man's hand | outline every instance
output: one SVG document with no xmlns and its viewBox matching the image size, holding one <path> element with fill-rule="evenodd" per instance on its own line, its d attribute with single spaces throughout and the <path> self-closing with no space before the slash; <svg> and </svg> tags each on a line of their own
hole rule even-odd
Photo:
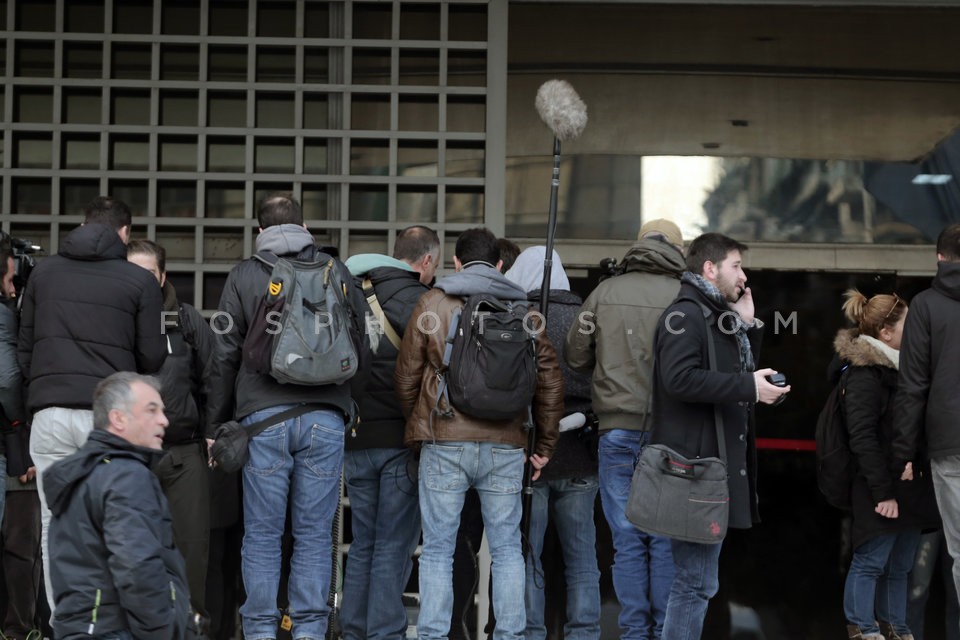
<svg viewBox="0 0 960 640">
<path fill-rule="evenodd" d="M 888 499 L 890 500 L 885 500 L 877 504 L 875 508 L 875 512 L 884 517 L 894 519 L 898 518 L 899 513 L 897 499 Z"/>
<path fill-rule="evenodd" d="M 36 477 L 36 466 L 32 466 L 28 468 L 25 474 L 21 475 L 18 479 L 21 484 L 26 484 L 35 479 Z"/>
<path fill-rule="evenodd" d="M 539 478 L 541 470 L 549 461 L 548 457 L 543 456 L 536 454 L 534 454 L 529 457 L 530 462 L 534 469 L 532 476 L 532 480 L 535 481 Z"/>
<path fill-rule="evenodd" d="M 743 291 L 742 296 L 735 302 L 729 303 L 730 308 L 738 313 L 741 319 L 748 327 L 753 325 L 755 316 L 755 307 L 750 287 L 746 287 Z"/>
<path fill-rule="evenodd" d="M 787 393 L 791 390 L 791 386 L 779 387 L 772 384 L 765 378 L 778 372 L 770 368 L 766 368 L 754 372 L 754 376 L 756 387 L 759 393 L 759 402 L 768 404 L 772 404 L 778 400 L 781 396 Z"/>
<path fill-rule="evenodd" d="M 216 462 L 213 458 L 211 453 L 213 444 L 214 444 L 215 440 L 210 438 L 206 438 L 207 449 L 208 453 L 208 467 L 212 469 L 216 467 Z"/>
<path fill-rule="evenodd" d="M 900 479 L 903 481 L 912 481 L 914 478 L 913 471 L 912 462 L 907 462 L 904 469 Z"/>
</svg>

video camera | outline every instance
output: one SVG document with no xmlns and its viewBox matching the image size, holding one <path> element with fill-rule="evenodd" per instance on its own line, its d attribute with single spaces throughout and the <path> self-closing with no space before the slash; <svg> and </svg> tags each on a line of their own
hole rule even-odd
<svg viewBox="0 0 960 640">
<path fill-rule="evenodd" d="M 0 231 L 0 243 L 6 242 L 9 243 L 12 250 L 14 262 L 14 284 L 19 298 L 23 289 L 32 270 L 36 265 L 34 254 L 43 252 L 43 248 L 25 239 L 14 237 L 4 231 Z"/>
<path fill-rule="evenodd" d="M 611 257 L 607 257 L 600 260 L 599 267 L 601 272 L 600 277 L 600 281 L 620 275 L 624 272 L 624 264 L 618 264 L 617 258 Z"/>
</svg>

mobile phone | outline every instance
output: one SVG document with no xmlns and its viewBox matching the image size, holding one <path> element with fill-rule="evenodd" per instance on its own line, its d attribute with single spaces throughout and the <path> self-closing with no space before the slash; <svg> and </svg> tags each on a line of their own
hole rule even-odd
<svg viewBox="0 0 960 640">
<path fill-rule="evenodd" d="M 745 295 L 746 289 L 746 285 L 744 285 L 740 290 L 740 292 L 735 300 L 738 301 Z"/>
</svg>

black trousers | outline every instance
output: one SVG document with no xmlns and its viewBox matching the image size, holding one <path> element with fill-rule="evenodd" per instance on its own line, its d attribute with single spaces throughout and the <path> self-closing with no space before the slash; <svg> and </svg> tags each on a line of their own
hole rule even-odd
<svg viewBox="0 0 960 640">
<path fill-rule="evenodd" d="M 6 503 L 2 526 L 3 542 L 2 562 L 6 589 L 7 605 L 3 623 L 3 631 L 10 640 L 23 640 L 31 630 L 40 628 L 38 602 L 41 597 L 45 599 L 42 583 L 42 564 L 40 556 L 40 505 L 37 489 L 10 491 L 6 493 Z"/>
</svg>

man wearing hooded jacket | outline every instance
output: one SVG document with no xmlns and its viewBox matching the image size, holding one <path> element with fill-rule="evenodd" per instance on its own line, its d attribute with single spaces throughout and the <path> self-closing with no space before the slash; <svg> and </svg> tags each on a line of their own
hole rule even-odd
<svg viewBox="0 0 960 640">
<path fill-rule="evenodd" d="M 960 223 L 944 228 L 937 240 L 938 270 L 931 287 L 913 298 L 904 327 L 900 353 L 900 371 L 895 401 L 893 454 L 901 467 L 905 467 L 903 479 L 912 479 L 912 461 L 924 453 L 921 448 L 925 444 L 948 550 L 953 560 L 953 576 L 956 587 L 960 589 L 960 461 L 960 396 L 957 392 L 957 384 L 960 379 L 960 292 Z"/>
<path fill-rule="evenodd" d="M 275 639 L 281 617 L 277 605 L 281 566 L 281 543 L 288 503 L 294 544 L 287 587 L 294 638 L 324 638 L 329 610 L 327 602 L 331 571 L 331 524 L 339 501 L 345 418 L 354 414 L 350 385 L 312 385 L 280 384 L 271 375 L 248 368 L 243 361 L 243 343 L 263 297 L 267 294 L 272 269 L 253 256 L 234 267 L 227 278 L 214 319 L 215 348 L 204 390 L 207 401 L 208 445 L 220 424 L 236 417 L 245 426 L 299 406 L 303 414 L 285 420 L 255 435 L 249 443 L 249 458 L 242 472 L 244 533 L 241 566 L 247 598 L 240 610 L 244 637 L 250 640 Z M 306 262 L 329 259 L 332 249 L 320 249 L 304 225 L 300 204 L 288 193 L 270 193 L 259 202 L 257 214 L 260 227 L 255 249 Z M 347 288 L 346 299 L 354 313 L 353 334 L 358 337 L 363 333 L 362 317 L 356 316 L 366 303 L 342 262 L 334 261 Z M 361 371 L 367 364 L 368 347 L 357 339 Z"/>
<path fill-rule="evenodd" d="M 441 246 L 437 232 L 423 226 L 412 226 L 398 232 L 392 257 L 378 254 L 358 254 L 346 260 L 345 265 L 362 284 L 364 294 L 381 312 L 368 311 L 366 336 L 370 343 L 372 354 L 370 377 L 363 392 L 355 394 L 359 407 L 359 424 L 345 436 L 344 479 L 350 503 L 352 538 L 344 576 L 341 627 L 344 640 L 364 640 L 368 638 L 400 640 L 406 637 L 407 621 L 402 595 L 412 569 L 412 557 L 420 537 L 420 517 L 418 501 L 416 463 L 413 452 L 403 444 L 405 420 L 396 399 L 393 380 L 399 344 L 416 302 L 429 288 L 438 264 Z M 391 334 L 383 325 L 389 323 Z"/>
<path fill-rule="evenodd" d="M 419 490 L 424 543 L 419 565 L 421 604 L 417 625 L 420 640 L 447 638 L 452 610 L 452 561 L 464 495 L 471 485 L 478 491 L 493 562 L 493 604 L 496 621 L 495 640 L 523 639 L 526 620 L 524 601 L 524 564 L 520 541 L 521 491 L 527 437 L 522 416 L 504 422 L 470 416 L 440 401 L 443 411 L 434 411 L 438 406 L 438 372 L 442 367 L 446 338 L 455 313 L 470 295 L 484 292 L 505 300 L 527 300 L 527 292 L 502 276 L 497 239 L 488 229 L 472 228 L 460 233 L 455 246 L 454 263 L 457 273 L 439 280 L 434 288 L 420 298 L 403 338 L 395 372 L 396 394 L 407 420 L 405 443 L 420 447 Z M 558 437 L 558 422 L 563 410 L 563 386 L 555 349 L 542 331 L 536 340 L 537 382 L 533 403 L 534 420 L 537 431 L 536 450 L 529 453 L 535 479 L 552 454 Z M 539 322 L 531 320 L 531 329 L 539 330 Z"/>
<path fill-rule="evenodd" d="M 24 292 L 19 331 L 18 359 L 27 388 L 27 411 L 33 414 L 29 450 L 36 467 L 42 519 L 42 545 L 44 572 L 49 576 L 48 534 L 50 518 L 43 487 L 43 472 L 52 464 L 81 448 L 93 426 L 91 403 L 95 386 L 103 379 L 118 370 L 153 374 L 163 363 L 167 352 L 161 329 L 162 298 L 160 288 L 150 274 L 126 260 L 126 244 L 130 237 L 132 217 L 129 207 L 121 201 L 101 195 L 85 207 L 85 223 L 67 235 L 57 255 L 44 258 L 32 272 Z M 54 608 L 52 591 L 47 580 L 47 598 L 52 612 Z"/>
</svg>

